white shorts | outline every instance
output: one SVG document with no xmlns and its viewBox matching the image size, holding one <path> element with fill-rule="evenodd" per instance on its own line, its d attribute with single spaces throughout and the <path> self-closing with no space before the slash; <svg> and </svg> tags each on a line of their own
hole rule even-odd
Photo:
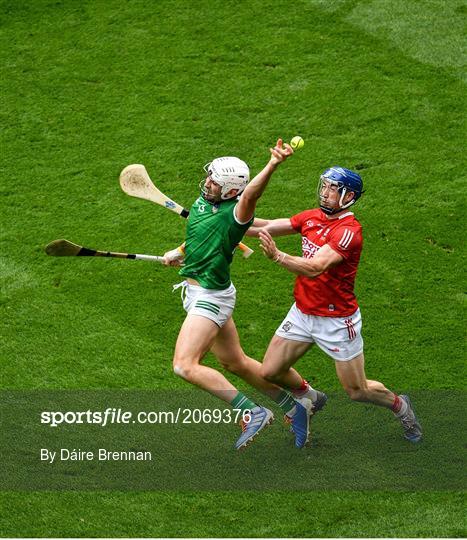
<svg viewBox="0 0 467 540">
<path fill-rule="evenodd" d="M 289 312 L 276 331 L 276 335 L 285 339 L 311 343 L 315 343 L 328 355 L 336 361 L 349 361 L 363 352 L 363 340 L 361 334 L 362 322 L 359 308 L 350 317 L 327 317 L 308 315 L 301 312 L 294 303 Z"/>
<path fill-rule="evenodd" d="M 183 282 L 183 294 L 182 292 L 183 307 L 188 314 L 199 315 L 209 319 L 216 323 L 221 328 L 232 315 L 235 306 L 236 298 L 236 289 L 232 283 L 227 289 L 222 290 L 206 289 L 200 286 L 190 284 L 187 282 Z"/>
</svg>

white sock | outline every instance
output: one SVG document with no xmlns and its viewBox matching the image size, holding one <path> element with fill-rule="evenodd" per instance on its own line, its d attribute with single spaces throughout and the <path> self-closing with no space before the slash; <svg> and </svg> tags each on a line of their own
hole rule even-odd
<svg viewBox="0 0 467 540">
<path fill-rule="evenodd" d="M 286 416 L 290 418 L 292 418 L 296 411 L 296 406 L 294 406 L 291 410 L 286 413 Z"/>
<path fill-rule="evenodd" d="M 407 413 L 408 409 L 408 405 L 406 401 L 404 399 L 400 398 L 401 400 L 401 407 L 398 413 L 394 413 L 396 414 L 396 417 L 401 417 L 405 415 Z"/>
<path fill-rule="evenodd" d="M 295 392 L 294 391 L 294 396 L 296 399 L 307 398 L 314 402 L 318 399 L 318 395 L 316 390 L 314 389 L 308 384 L 308 389 L 304 392 L 299 394 Z"/>
</svg>

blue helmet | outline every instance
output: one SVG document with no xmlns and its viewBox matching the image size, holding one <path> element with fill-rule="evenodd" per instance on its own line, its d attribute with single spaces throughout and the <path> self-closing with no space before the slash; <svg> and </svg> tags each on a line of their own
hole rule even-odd
<svg viewBox="0 0 467 540">
<path fill-rule="evenodd" d="M 318 195 L 320 202 L 320 208 L 327 214 L 333 214 L 339 212 L 344 209 L 349 207 L 359 199 L 363 192 L 363 182 L 359 174 L 346 168 L 334 166 L 325 171 L 320 178 L 318 186 Z M 337 185 L 338 191 L 340 194 L 339 204 L 338 208 L 331 208 L 324 206 L 320 194 L 323 181 L 326 181 Z M 343 203 L 345 196 L 349 192 L 353 192 L 354 195 L 352 199 L 345 204 Z"/>
</svg>

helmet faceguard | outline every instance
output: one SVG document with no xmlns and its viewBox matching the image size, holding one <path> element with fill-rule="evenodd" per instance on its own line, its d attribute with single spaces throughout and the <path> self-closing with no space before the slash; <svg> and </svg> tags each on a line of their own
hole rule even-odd
<svg viewBox="0 0 467 540">
<path fill-rule="evenodd" d="M 237 190 L 236 196 L 238 196 L 245 188 L 249 181 L 249 167 L 245 162 L 235 157 L 223 157 L 215 159 L 204 166 L 205 171 L 215 183 L 221 186 L 221 199 L 226 200 L 234 197 L 226 195 L 233 189 Z M 204 187 L 200 187 L 204 196 L 206 192 Z"/>
<path fill-rule="evenodd" d="M 339 212 L 347 208 L 356 203 L 364 191 L 363 190 L 363 183 L 360 175 L 348 169 L 337 166 L 335 166 L 326 170 L 320 177 L 318 185 L 318 196 L 321 210 L 326 214 L 331 215 Z M 332 208 L 324 205 L 323 199 L 321 195 L 322 186 L 325 181 L 336 186 L 340 196 L 337 208 Z M 344 200 L 347 193 L 353 192 L 354 196 L 351 200 L 344 204 Z"/>
</svg>

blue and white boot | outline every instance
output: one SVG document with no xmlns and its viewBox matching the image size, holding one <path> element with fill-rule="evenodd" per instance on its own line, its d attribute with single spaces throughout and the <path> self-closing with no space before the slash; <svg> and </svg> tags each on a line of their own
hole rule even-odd
<svg viewBox="0 0 467 540">
<path fill-rule="evenodd" d="M 326 404 L 328 398 L 326 394 L 317 390 L 317 399 L 314 401 L 308 398 L 300 398 L 296 399 L 297 403 L 303 408 L 298 408 L 292 416 L 285 415 L 284 419 L 286 423 L 290 425 L 290 430 L 295 436 L 295 444 L 297 448 L 303 448 L 309 440 L 310 432 L 310 421 L 311 417 L 322 409 Z M 305 417 L 303 409 L 307 412 Z"/>
<path fill-rule="evenodd" d="M 310 418 L 312 414 L 312 407 L 313 409 L 312 401 L 307 398 L 302 398 L 296 402 L 294 414 L 288 417 L 289 418 L 291 430 L 295 436 L 295 446 L 298 448 L 303 448 L 308 442 L 310 432 L 309 428 Z"/>
<path fill-rule="evenodd" d="M 272 411 L 263 407 L 257 406 L 250 411 L 250 417 L 248 423 L 244 420 L 241 421 L 242 430 L 242 434 L 236 442 L 235 447 L 238 450 L 246 448 L 249 445 L 262 429 L 271 424 L 274 418 Z"/>
</svg>

